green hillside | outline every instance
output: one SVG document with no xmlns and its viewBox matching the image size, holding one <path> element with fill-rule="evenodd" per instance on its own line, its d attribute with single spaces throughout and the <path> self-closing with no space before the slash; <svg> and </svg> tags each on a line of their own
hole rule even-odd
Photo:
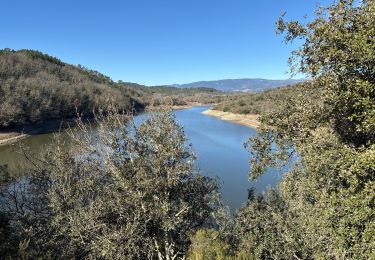
<svg viewBox="0 0 375 260">
<path fill-rule="evenodd" d="M 293 99 L 301 95 L 305 94 L 312 97 L 312 98 L 316 98 L 317 92 L 314 88 L 306 88 L 308 83 L 299 83 L 299 84 L 290 86 L 273 89 L 262 92 L 256 93 L 240 93 L 229 95 L 221 102 L 214 106 L 214 109 L 217 110 L 239 114 L 263 114 L 272 111 L 276 109 L 280 106 L 282 102 L 288 102 Z"/>
<path fill-rule="evenodd" d="M 76 66 L 67 64 L 58 59 L 34 50 L 23 50 L 15 51 L 8 49 L 0 50 L 0 127 L 8 127 L 38 123 L 48 120 L 74 117 L 78 111 L 85 116 L 91 116 L 94 110 L 100 107 L 103 108 L 107 107 L 109 103 L 116 105 L 120 110 L 142 109 L 143 105 L 140 101 L 143 92 L 139 92 L 131 85 L 123 84 L 119 85 L 115 83 L 108 77 L 96 71 L 90 70 L 80 65 Z"/>
<path fill-rule="evenodd" d="M 83 66 L 67 64 L 56 58 L 34 50 L 18 50 L 2 49 L 0 53 L 0 128 L 7 128 L 45 122 L 54 119 L 61 119 L 74 118 L 78 112 L 87 117 L 93 116 L 93 111 L 100 109 L 106 109 L 110 104 L 122 111 L 136 111 L 143 110 L 145 106 L 174 105 L 185 105 L 190 102 L 206 102 L 210 103 L 218 101 L 217 96 L 222 95 L 219 91 L 208 88 L 182 89 L 165 86 L 148 87 L 143 85 L 121 81 L 117 82 L 97 71 L 91 70 Z"/>
</svg>

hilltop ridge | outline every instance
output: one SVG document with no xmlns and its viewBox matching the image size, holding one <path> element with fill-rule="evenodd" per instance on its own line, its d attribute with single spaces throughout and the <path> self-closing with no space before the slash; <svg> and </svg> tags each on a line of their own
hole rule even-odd
<svg viewBox="0 0 375 260">
<path fill-rule="evenodd" d="M 241 79 L 229 79 L 206 81 L 201 81 L 185 84 L 176 84 L 172 86 L 183 88 L 199 88 L 203 87 L 212 88 L 222 91 L 227 92 L 259 92 L 270 89 L 291 85 L 294 85 L 306 81 L 305 79 L 293 79 L 277 80 L 273 80 L 258 78 L 245 78 Z"/>
<path fill-rule="evenodd" d="M 85 116 L 91 116 L 93 111 L 99 107 L 104 108 L 110 103 L 115 104 L 121 110 L 142 109 L 143 105 L 140 100 L 142 93 L 136 91 L 135 87 L 129 84 L 117 84 L 108 77 L 96 71 L 92 70 L 80 65 L 74 65 L 68 64 L 56 58 L 35 50 L 17 50 L 5 49 L 0 51 L 0 127 L 8 127 L 38 123 L 53 119 L 71 118 L 76 116 L 77 110 Z"/>
</svg>

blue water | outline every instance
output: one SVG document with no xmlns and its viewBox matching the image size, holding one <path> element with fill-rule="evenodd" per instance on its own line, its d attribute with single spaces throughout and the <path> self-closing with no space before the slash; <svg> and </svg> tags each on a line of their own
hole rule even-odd
<svg viewBox="0 0 375 260">
<path fill-rule="evenodd" d="M 248 162 L 250 154 L 243 145 L 251 136 L 255 135 L 256 130 L 245 126 L 206 115 L 200 113 L 210 108 L 207 106 L 200 106 L 187 109 L 174 111 L 177 122 L 183 127 L 188 140 L 192 143 L 193 149 L 197 157 L 196 166 L 204 176 L 218 177 L 221 185 L 222 196 L 225 202 L 230 208 L 233 213 L 247 200 L 247 190 L 252 187 L 256 188 L 258 192 L 264 192 L 269 185 L 275 186 L 282 177 L 282 172 L 274 170 L 270 170 L 256 181 L 248 181 L 249 166 Z M 17 151 L 18 144 L 11 146 L 0 146 L 0 165 L 7 164 L 11 169 L 22 164 L 22 157 Z M 52 134 L 33 135 L 21 142 L 28 146 L 32 153 L 38 153 L 44 146 L 52 141 Z M 142 120 L 143 116 L 137 116 L 136 121 Z"/>
<path fill-rule="evenodd" d="M 255 135 L 256 131 L 255 129 L 200 113 L 210 108 L 207 106 L 200 106 L 175 112 L 176 119 L 184 128 L 185 133 L 192 144 L 197 157 L 197 166 L 203 175 L 218 177 L 221 184 L 222 197 L 233 212 L 241 206 L 246 201 L 249 188 L 253 187 L 260 193 L 266 191 L 269 185 L 275 186 L 282 177 L 281 171 L 274 170 L 270 170 L 256 181 L 249 181 L 248 177 L 249 169 L 249 165 L 248 161 L 250 155 L 243 145 L 250 137 Z"/>
</svg>

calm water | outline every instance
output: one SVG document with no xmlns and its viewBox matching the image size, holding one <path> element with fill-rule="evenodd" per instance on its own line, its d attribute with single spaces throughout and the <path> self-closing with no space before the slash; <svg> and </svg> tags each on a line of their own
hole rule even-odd
<svg viewBox="0 0 375 260">
<path fill-rule="evenodd" d="M 249 163 L 248 165 L 249 153 L 243 145 L 248 139 L 248 138 L 256 134 L 256 130 L 242 125 L 218 119 L 218 118 L 202 114 L 200 113 L 210 107 L 203 107 L 194 107 L 190 109 L 176 111 L 176 120 L 183 126 L 197 156 L 197 165 L 204 175 L 219 177 L 221 184 L 223 198 L 233 211 L 241 206 L 247 200 L 247 191 L 250 187 L 254 187 L 260 192 L 265 191 L 268 186 L 277 184 L 283 175 L 278 171 L 270 171 L 254 182 L 250 182 L 248 179 Z"/>
<path fill-rule="evenodd" d="M 201 112 L 209 108 L 206 106 L 200 106 L 182 110 L 177 110 L 175 113 L 177 121 L 182 125 L 189 140 L 192 144 L 197 157 L 197 166 L 203 175 L 219 177 L 223 198 L 232 211 L 238 208 L 246 201 L 248 188 L 254 187 L 260 192 L 266 190 L 268 186 L 274 185 L 280 180 L 282 176 L 281 172 L 275 171 L 270 171 L 255 182 L 249 182 L 248 177 L 249 166 L 248 164 L 249 154 L 243 146 L 246 140 L 255 134 L 255 130 L 244 126 L 227 121 L 224 121 L 214 117 L 201 114 Z M 13 145 L 9 146 L 0 146 L 0 165 L 7 164 L 11 170 L 23 164 L 22 155 L 17 152 L 19 145 Z M 30 137 L 21 142 L 29 147 L 31 151 L 36 153 L 42 149 L 43 145 L 48 143 L 53 139 L 53 134 L 43 134 Z"/>
</svg>

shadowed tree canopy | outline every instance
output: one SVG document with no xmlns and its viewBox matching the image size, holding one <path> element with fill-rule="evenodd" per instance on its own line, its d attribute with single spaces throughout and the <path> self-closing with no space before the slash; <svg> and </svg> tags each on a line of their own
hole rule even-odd
<svg viewBox="0 0 375 260">
<path fill-rule="evenodd" d="M 285 22 L 281 17 L 278 23 L 279 34 L 285 32 L 285 41 L 290 42 L 297 38 L 303 39 L 304 43 L 300 49 L 294 51 L 290 61 L 292 69 L 312 76 L 317 83 L 324 86 L 324 102 L 331 107 L 329 116 L 333 123 L 333 127 L 343 141 L 357 146 L 369 145 L 375 141 L 375 31 L 375 5 L 373 0 L 361 1 L 341 0 L 327 8 L 321 7 L 316 12 L 317 16 L 315 20 L 304 24 L 297 21 Z"/>
<path fill-rule="evenodd" d="M 301 48 L 295 50 L 290 61 L 292 72 L 300 71 L 311 77 L 311 81 L 283 90 L 275 90 L 241 99 L 233 109 L 240 107 L 254 110 L 263 105 L 267 108 L 261 115 L 262 126 L 258 130 L 256 136 L 248 141 L 247 146 L 251 153 L 249 179 L 258 179 L 267 169 L 284 166 L 292 156 L 297 155 L 298 160 L 284 176 L 278 187 L 278 192 L 271 190 L 263 196 L 256 196 L 252 191 L 249 195 L 249 201 L 237 213 L 231 236 L 217 232 L 213 238 L 211 231 L 197 233 L 192 248 L 191 256 L 225 256 L 221 259 L 373 259 L 375 250 L 375 138 L 375 0 L 361 1 L 339 0 L 327 7 L 319 8 L 316 12 L 316 18 L 311 22 L 287 21 L 282 16 L 277 24 L 280 33 L 284 35 L 286 43 L 300 38 L 303 42 Z M 197 243 L 206 244 L 211 241 L 206 250 L 201 250 Z M 236 101 L 230 100 L 221 107 L 230 105 Z M 245 104 L 246 99 L 254 104 Z"/>
<path fill-rule="evenodd" d="M 375 170 L 375 53 L 375 0 L 359 1 L 340 0 L 327 7 L 317 9 L 315 20 L 305 24 L 298 21 L 286 22 L 282 17 L 277 23 L 279 32 L 283 33 L 287 42 L 298 38 L 304 41 L 300 49 L 294 51 L 291 60 L 292 69 L 308 74 L 313 80 L 300 86 L 299 94 L 290 99 L 280 101 L 276 109 L 262 116 L 262 126 L 255 137 L 248 142 L 251 153 L 250 166 L 250 178 L 256 178 L 270 167 L 283 166 L 294 153 L 300 159 L 284 177 L 280 185 L 280 195 L 284 204 L 281 208 L 281 213 L 273 212 L 280 217 L 274 218 L 276 227 L 281 223 L 284 228 L 288 228 L 284 243 L 292 241 L 297 237 L 303 241 L 302 245 L 290 248 L 291 255 L 300 258 L 367 259 L 372 259 L 375 246 L 374 227 L 375 219 L 374 210 Z M 271 257 L 279 255 L 280 248 L 276 246 L 264 251 Z M 257 239 L 262 244 L 266 244 L 272 232 Z M 242 218 L 246 219 L 246 215 L 242 213 Z M 309 95 L 313 91 L 316 95 Z"/>
</svg>

